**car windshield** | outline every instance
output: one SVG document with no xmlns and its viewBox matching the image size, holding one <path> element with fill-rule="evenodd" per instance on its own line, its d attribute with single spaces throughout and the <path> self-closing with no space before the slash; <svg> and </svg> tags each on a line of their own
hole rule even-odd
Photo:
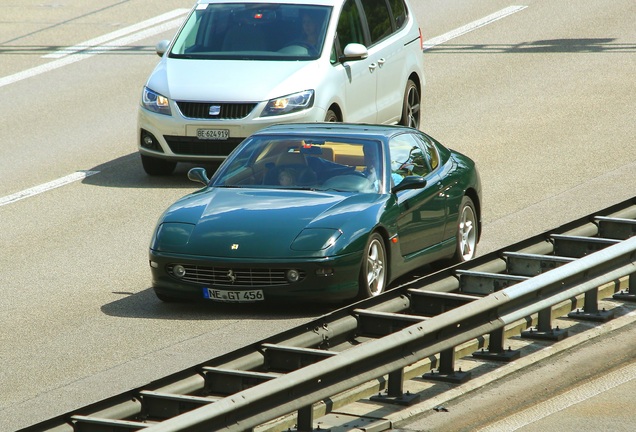
<svg viewBox="0 0 636 432">
<path fill-rule="evenodd" d="M 338 137 L 323 137 L 273 136 L 262 135 L 249 138 L 226 160 L 212 178 L 210 185 L 216 187 L 247 187 L 287 189 L 329 190 L 343 192 L 376 193 L 382 190 L 384 167 L 380 143 L 372 140 L 362 140 Z"/>
<path fill-rule="evenodd" d="M 308 5 L 265 3 L 261 4 L 249 3 L 214 3 L 198 5 L 189 17 L 177 37 L 169 55 L 172 58 L 205 59 L 274 60 L 306 60 L 318 58 L 322 51 L 331 11 L 331 7 Z"/>
</svg>

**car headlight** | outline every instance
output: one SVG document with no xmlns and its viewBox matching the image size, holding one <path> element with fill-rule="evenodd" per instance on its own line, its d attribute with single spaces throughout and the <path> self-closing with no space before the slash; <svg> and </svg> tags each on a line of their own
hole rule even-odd
<svg viewBox="0 0 636 432">
<path fill-rule="evenodd" d="M 142 94 L 142 106 L 147 109 L 154 112 L 161 114 L 167 115 L 171 115 L 171 111 L 168 98 L 160 94 L 153 91 L 147 87 L 144 87 Z"/>
<path fill-rule="evenodd" d="M 287 114 L 305 110 L 313 106 L 314 98 L 314 90 L 308 90 L 296 93 L 271 100 L 268 102 L 261 115 L 263 117 Z"/>
<path fill-rule="evenodd" d="M 311 229 L 305 229 L 298 235 L 292 244 L 291 249 L 298 251 L 317 251 L 326 249 L 334 245 L 337 239 L 341 236 L 342 232 L 336 229 L 316 228 Z"/>
</svg>

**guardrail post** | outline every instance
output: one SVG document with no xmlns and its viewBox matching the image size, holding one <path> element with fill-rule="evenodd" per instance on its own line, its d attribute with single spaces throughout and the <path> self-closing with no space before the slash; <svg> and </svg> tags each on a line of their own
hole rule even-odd
<svg viewBox="0 0 636 432">
<path fill-rule="evenodd" d="M 310 432 L 314 430 L 313 425 L 313 406 L 309 405 L 298 410 L 297 413 L 297 432 Z"/>
<path fill-rule="evenodd" d="M 388 403 L 400 405 L 410 405 L 420 401 L 420 394 L 403 393 L 404 373 L 404 368 L 399 369 L 390 373 L 389 372 L 386 394 L 380 394 L 370 397 L 372 401 Z"/>
<path fill-rule="evenodd" d="M 473 353 L 472 356 L 479 359 L 494 361 L 502 361 L 507 362 L 520 358 L 520 350 L 504 349 L 504 340 L 505 336 L 503 327 L 492 331 L 489 336 L 489 344 L 487 350 L 482 349 Z"/>
<path fill-rule="evenodd" d="M 583 309 L 577 309 L 569 313 L 568 317 L 574 319 L 592 321 L 608 321 L 614 317 L 614 311 L 603 310 L 599 310 L 598 305 L 598 289 L 594 288 L 585 292 L 584 297 L 584 305 Z"/>
<path fill-rule="evenodd" d="M 457 384 L 465 382 L 470 378 L 471 374 L 470 372 L 461 371 L 461 367 L 458 371 L 455 371 L 455 348 L 453 348 L 440 352 L 439 362 L 440 366 L 437 373 L 432 370 L 429 372 L 422 375 L 422 378 L 429 380 L 448 382 Z"/>
<path fill-rule="evenodd" d="M 636 301 L 636 273 L 632 273 L 629 277 L 629 283 L 627 291 L 621 290 L 620 292 L 613 295 L 613 298 L 620 300 L 627 301 Z"/>
<path fill-rule="evenodd" d="M 538 312 L 537 327 L 521 332 L 521 337 L 532 339 L 538 339 L 555 341 L 559 341 L 568 336 L 567 330 L 561 329 L 557 326 L 556 328 L 552 328 L 551 322 L 552 308 L 548 307 Z"/>
</svg>

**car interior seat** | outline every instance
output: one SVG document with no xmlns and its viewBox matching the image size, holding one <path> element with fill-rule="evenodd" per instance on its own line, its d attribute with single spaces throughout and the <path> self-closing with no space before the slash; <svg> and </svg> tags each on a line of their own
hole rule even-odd
<svg viewBox="0 0 636 432">
<path fill-rule="evenodd" d="M 280 176 L 284 172 L 292 178 L 294 186 L 299 186 L 312 184 L 316 179 L 316 175 L 308 165 L 304 154 L 294 151 L 280 153 L 275 163 L 268 167 L 268 170 L 264 178 L 264 184 L 269 185 L 281 185 Z"/>
</svg>

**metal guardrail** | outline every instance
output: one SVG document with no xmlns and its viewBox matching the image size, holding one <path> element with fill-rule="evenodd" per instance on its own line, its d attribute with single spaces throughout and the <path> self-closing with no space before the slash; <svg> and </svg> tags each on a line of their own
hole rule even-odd
<svg viewBox="0 0 636 432">
<path fill-rule="evenodd" d="M 333 397 L 370 381 L 387 378 L 387 401 L 407 404 L 416 399 L 416 395 L 405 395 L 402 391 L 406 367 L 428 357 L 439 355 L 439 372 L 433 378 L 464 379 L 454 369 L 457 346 L 478 338 L 488 340 L 488 350 L 479 352 L 484 358 L 499 359 L 516 355 L 503 349 L 505 328 L 517 322 L 538 323 L 523 336 L 542 338 L 562 338 L 564 334 L 551 328 L 554 306 L 567 301 L 572 305 L 570 315 L 578 319 L 608 320 L 612 313 L 598 309 L 599 286 L 619 280 L 629 283 L 629 289 L 614 296 L 633 301 L 636 295 L 636 198 L 580 220 L 461 265 L 449 268 L 394 289 L 380 296 L 338 310 L 291 330 L 137 389 L 33 426 L 23 431 L 114 431 L 146 430 L 156 432 L 220 430 L 237 431 L 252 430 L 274 419 L 294 413 L 298 430 L 312 430 L 315 404 L 321 401 L 333 401 Z M 583 309 L 575 308 L 581 298 Z"/>
<path fill-rule="evenodd" d="M 548 309 L 561 302 L 597 289 L 599 286 L 636 273 L 636 236 L 568 264 L 437 316 L 417 323 L 384 337 L 350 349 L 337 355 L 222 399 L 214 403 L 150 427 L 147 431 L 158 432 L 229 430 L 249 430 L 265 422 L 293 411 L 309 410 L 312 404 L 366 382 L 386 375 L 399 377 L 396 371 L 429 356 L 448 351 L 469 340 L 495 332 L 516 321 Z"/>
</svg>

